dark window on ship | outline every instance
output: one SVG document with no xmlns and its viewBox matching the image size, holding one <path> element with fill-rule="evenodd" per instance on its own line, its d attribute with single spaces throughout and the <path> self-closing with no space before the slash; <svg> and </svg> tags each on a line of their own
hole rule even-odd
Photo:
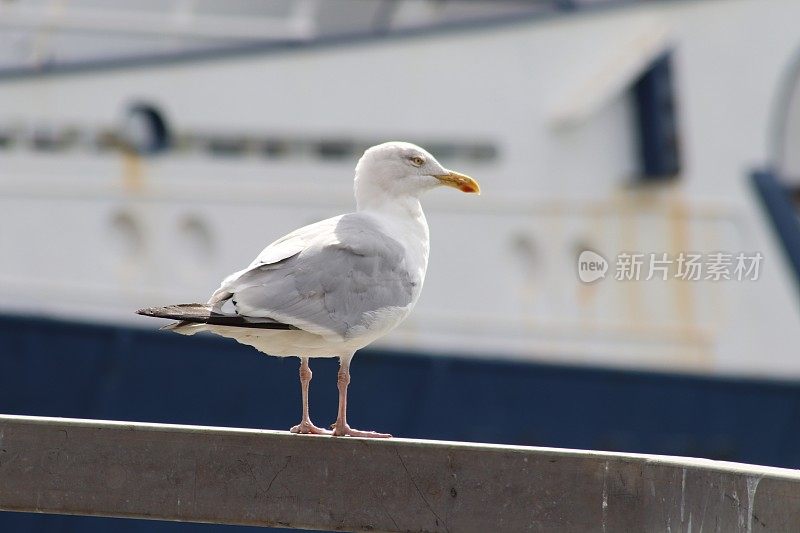
<svg viewBox="0 0 800 533">
<path fill-rule="evenodd" d="M 165 151 L 170 147 L 171 141 L 170 129 L 164 115 L 155 105 L 148 103 L 135 103 L 129 107 L 125 115 L 121 133 L 124 146 L 129 149 L 144 155 L 152 155 Z"/>
<path fill-rule="evenodd" d="M 636 82 L 633 88 L 638 131 L 641 178 L 647 180 L 667 180 L 677 177 L 681 169 L 674 85 L 672 71 L 672 55 L 668 52 L 656 59 Z"/>
</svg>

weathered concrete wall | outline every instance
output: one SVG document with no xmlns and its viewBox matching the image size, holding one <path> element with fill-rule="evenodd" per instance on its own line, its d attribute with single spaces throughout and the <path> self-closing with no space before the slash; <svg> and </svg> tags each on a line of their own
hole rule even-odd
<svg viewBox="0 0 800 533">
<path fill-rule="evenodd" d="M 330 529 L 398 531 L 722 531 L 796 531 L 800 526 L 800 472 L 780 469 L 694 459 L 432 441 L 352 439 L 293 435 L 283 432 L 31 417 L 0 416 L 0 510 Z"/>
</svg>

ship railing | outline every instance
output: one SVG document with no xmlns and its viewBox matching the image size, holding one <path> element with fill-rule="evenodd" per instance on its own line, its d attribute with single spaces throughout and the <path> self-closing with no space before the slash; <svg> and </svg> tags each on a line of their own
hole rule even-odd
<svg viewBox="0 0 800 533">
<path fill-rule="evenodd" d="M 790 531 L 800 523 L 800 471 L 697 459 L 517 446 L 401 439 L 372 440 L 298 435 L 273 431 L 1 415 L 0 420 L 0 510 L 196 522 L 340 530 L 419 531 L 640 531 L 710 529 L 729 532 L 759 530 Z"/>
</svg>

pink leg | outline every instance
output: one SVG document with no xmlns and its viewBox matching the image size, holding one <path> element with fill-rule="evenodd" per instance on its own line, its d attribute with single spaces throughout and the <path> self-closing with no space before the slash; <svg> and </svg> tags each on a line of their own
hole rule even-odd
<svg viewBox="0 0 800 533">
<path fill-rule="evenodd" d="M 347 391 L 350 380 L 349 369 L 350 358 L 340 358 L 340 367 L 337 381 L 339 392 L 339 405 L 337 418 L 336 422 L 332 425 L 334 436 L 348 436 L 372 438 L 390 438 L 390 434 L 374 432 L 375 431 L 361 431 L 353 429 L 348 425 L 346 419 Z"/>
<path fill-rule="evenodd" d="M 331 431 L 317 427 L 312 423 L 309 416 L 308 397 L 309 384 L 312 377 L 312 373 L 309 366 L 307 357 L 301 357 L 300 376 L 302 395 L 302 405 L 303 411 L 301 423 L 289 429 L 292 433 L 309 434 L 330 434 Z"/>
</svg>

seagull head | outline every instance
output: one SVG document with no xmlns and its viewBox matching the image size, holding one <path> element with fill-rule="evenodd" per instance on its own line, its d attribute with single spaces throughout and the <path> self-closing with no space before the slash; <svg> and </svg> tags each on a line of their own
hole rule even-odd
<svg viewBox="0 0 800 533">
<path fill-rule="evenodd" d="M 468 193 L 480 193 L 480 187 L 474 179 L 468 176 L 445 168 L 428 152 L 419 146 L 405 142 L 387 142 L 367 149 L 356 166 L 355 179 L 356 196 L 359 206 L 372 200 L 409 197 L 417 199 L 424 192 L 440 186 L 452 187 Z"/>
</svg>

